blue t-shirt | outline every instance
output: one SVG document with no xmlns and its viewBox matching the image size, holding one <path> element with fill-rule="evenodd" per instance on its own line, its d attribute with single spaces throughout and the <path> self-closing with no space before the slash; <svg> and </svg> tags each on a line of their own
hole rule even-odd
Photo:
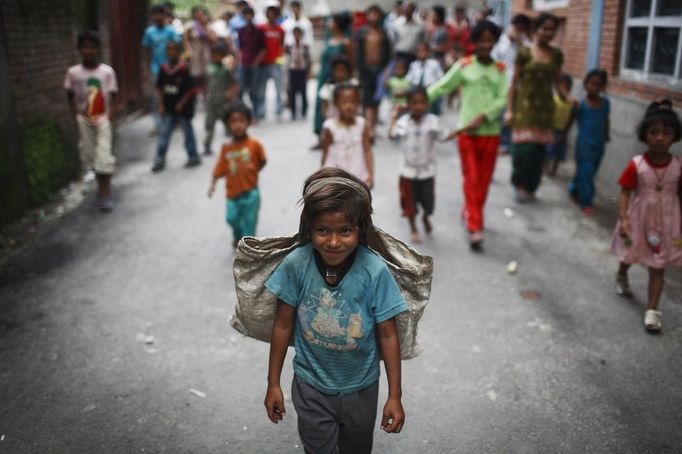
<svg viewBox="0 0 682 454">
<path fill-rule="evenodd" d="M 575 111 L 578 131 L 576 146 L 576 153 L 603 152 L 606 140 L 607 125 L 610 109 L 610 103 L 608 98 L 604 98 L 600 107 L 596 108 L 590 107 L 583 98 Z"/>
<path fill-rule="evenodd" d="M 356 257 L 349 270 L 336 287 L 329 286 L 320 274 L 315 262 L 313 245 L 309 243 L 290 252 L 267 281 L 265 286 L 281 300 L 297 309 L 294 331 L 294 344 L 296 352 L 293 362 L 294 371 L 302 380 L 325 394 L 351 394 L 366 388 L 380 378 L 379 357 L 375 335 L 375 325 L 387 320 L 408 309 L 399 289 L 388 268 L 381 258 L 363 246 L 358 246 Z"/>
<path fill-rule="evenodd" d="M 170 24 L 160 28 L 155 25 L 151 25 L 145 31 L 142 40 L 142 46 L 151 49 L 151 73 L 156 77 L 159 73 L 160 67 L 167 62 L 166 47 L 167 43 L 172 40 L 173 41 L 180 42 L 180 38 L 176 33 Z"/>
</svg>

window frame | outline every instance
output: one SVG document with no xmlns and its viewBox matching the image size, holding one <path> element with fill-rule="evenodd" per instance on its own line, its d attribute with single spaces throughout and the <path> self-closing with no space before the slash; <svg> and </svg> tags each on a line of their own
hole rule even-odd
<svg viewBox="0 0 682 454">
<path fill-rule="evenodd" d="M 570 0 L 532 0 L 532 6 L 534 10 L 539 11 L 545 11 L 560 8 L 564 8 L 569 6 Z"/>
<path fill-rule="evenodd" d="M 638 17 L 629 17 L 634 0 L 627 0 L 623 23 L 619 74 L 621 78 L 628 80 L 659 85 L 667 88 L 682 89 L 682 14 L 678 16 L 655 16 L 660 0 L 651 0 L 651 8 L 648 16 Z M 655 28 L 675 28 L 679 30 L 675 63 L 673 75 L 658 74 L 651 72 L 654 42 L 654 32 Z M 647 28 L 647 37 L 643 69 L 626 68 L 629 29 L 638 27 Z"/>
</svg>

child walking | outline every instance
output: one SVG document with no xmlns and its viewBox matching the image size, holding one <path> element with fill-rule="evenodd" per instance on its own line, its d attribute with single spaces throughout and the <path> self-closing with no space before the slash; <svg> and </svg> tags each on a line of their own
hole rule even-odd
<svg viewBox="0 0 682 454">
<path fill-rule="evenodd" d="M 554 103 L 555 107 L 554 114 L 554 143 L 547 145 L 546 152 L 546 156 L 545 171 L 548 176 L 555 176 L 558 169 L 559 163 L 565 161 L 566 157 L 566 143 L 567 135 L 573 121 L 572 110 L 578 103 L 571 97 L 572 79 L 570 75 L 563 73 L 560 77 L 557 87 L 557 92 L 554 96 Z"/>
<path fill-rule="evenodd" d="M 333 94 L 334 106 L 337 112 L 336 117 L 326 120 L 323 125 L 322 152 L 322 158 L 321 163 L 322 167 L 338 167 L 349 172 L 363 181 L 371 188 L 373 186 L 374 166 L 369 126 L 363 117 L 357 115 L 360 98 L 358 87 L 350 84 L 341 84 L 335 87 Z"/>
<path fill-rule="evenodd" d="M 491 50 L 501 33 L 499 28 L 492 22 L 481 19 L 471 31 L 471 39 L 475 46 L 475 55 L 461 59 L 449 70 L 443 78 L 428 89 L 430 102 L 461 87 L 459 121 L 462 126 L 449 137 L 457 136 L 462 168 L 465 206 L 462 212 L 462 218 L 469 233 L 470 247 L 474 250 L 480 250 L 483 242 L 484 218 L 483 213 L 489 187 L 497 159 L 501 128 L 498 118 L 506 106 L 507 84 L 504 64 L 493 60 L 491 56 Z"/>
<path fill-rule="evenodd" d="M 274 423 L 281 421 L 286 413 L 280 379 L 289 342 L 293 335 L 295 351 L 292 401 L 297 414 L 299 435 L 306 453 L 362 454 L 371 452 L 378 400 L 380 354 L 383 359 L 388 383 L 388 398 L 383 408 L 381 426 L 386 433 L 400 433 L 406 417 L 401 402 L 401 371 L 400 348 L 395 319 L 407 306 L 385 262 L 367 247 L 367 239 L 373 231 L 370 190 L 361 180 L 339 169 L 322 169 L 309 177 L 305 184 L 299 234 L 302 245 L 289 254 L 266 282 L 266 287 L 279 298 L 271 338 L 267 390 L 264 403 L 270 420 Z"/>
<path fill-rule="evenodd" d="M 112 120 L 113 113 L 112 104 L 118 90 L 115 71 L 111 67 L 100 62 L 100 38 L 95 32 L 85 32 L 78 35 L 77 46 L 83 63 L 68 68 L 64 83 L 70 108 L 78 124 L 80 157 L 83 168 L 87 171 L 94 170 L 98 185 L 95 205 L 103 212 L 110 212 L 113 208 L 111 185 L 112 175 L 114 171 L 115 159 L 112 153 Z"/>
<path fill-rule="evenodd" d="M 509 88 L 508 102 L 504 118 L 505 124 L 512 126 L 512 143 L 511 147 L 512 167 L 511 181 L 515 189 L 516 200 L 521 204 L 535 199 L 535 194 L 541 182 L 547 145 L 554 142 L 554 111 L 553 88 L 561 72 L 564 60 L 563 53 L 551 44 L 559 26 L 558 18 L 549 13 L 542 12 L 533 21 L 533 42 L 529 47 L 523 46 L 519 48 L 515 58 L 514 73 Z"/>
<path fill-rule="evenodd" d="M 386 80 L 385 85 L 388 90 L 392 107 L 392 112 L 404 113 L 407 107 L 407 95 L 410 90 L 411 85 L 406 76 L 407 75 L 408 65 L 406 61 L 401 59 L 397 59 L 393 67 L 392 75 Z"/>
<path fill-rule="evenodd" d="M 337 112 L 334 106 L 333 96 L 335 87 L 341 84 L 350 84 L 355 86 L 359 85 L 357 80 L 352 77 L 352 65 L 350 60 L 344 55 L 338 55 L 331 61 L 331 80 L 324 84 L 320 89 L 318 95 L 321 101 L 321 114 L 325 120 L 336 117 Z"/>
<path fill-rule="evenodd" d="M 394 111 L 389 131 L 389 137 L 400 141 L 402 152 L 402 157 L 399 184 L 400 192 L 400 200 L 403 216 L 408 218 L 410 226 L 412 242 L 419 243 L 421 239 L 416 225 L 417 205 L 421 205 L 423 213 L 422 218 L 425 234 L 431 234 L 432 226 L 429 217 L 433 214 L 435 202 L 434 186 L 436 169 L 436 160 L 434 148 L 435 140 L 441 136 L 441 132 L 438 117 L 427 110 L 429 106 L 427 93 L 425 87 L 416 87 L 411 89 L 407 97 L 407 107 L 408 113 L 399 117 L 398 111 Z"/>
<path fill-rule="evenodd" d="M 416 58 L 409 66 L 408 72 L 406 77 L 412 86 L 418 86 L 429 87 L 442 78 L 444 74 L 440 62 L 434 58 L 430 57 L 431 53 L 428 43 L 421 43 L 417 45 L 416 54 Z M 430 113 L 440 115 L 442 110 L 442 99 L 438 99 L 430 105 Z"/>
<path fill-rule="evenodd" d="M 595 190 L 594 180 L 599 169 L 605 150 L 605 145 L 609 140 L 609 121 L 610 103 L 608 99 L 602 96 L 607 84 L 607 72 L 600 69 L 593 69 L 587 73 L 584 79 L 584 85 L 586 92 L 586 96 L 580 103 L 576 110 L 578 132 L 575 149 L 576 165 L 576 173 L 572 182 L 569 186 L 569 192 L 572 198 L 579 203 L 581 211 L 586 215 L 590 215 L 594 213 L 593 201 Z"/>
<path fill-rule="evenodd" d="M 638 138 L 648 146 L 647 151 L 642 155 L 636 156 L 630 161 L 619 180 L 621 191 L 619 202 L 619 219 L 612 239 L 612 250 L 621 261 L 616 278 L 616 289 L 618 294 L 629 299 L 632 295 L 627 274 L 631 264 L 639 264 L 649 268 L 648 305 L 644 317 L 644 326 L 648 331 L 655 332 L 662 330 L 661 313 L 658 308 L 663 288 L 665 267 L 682 266 L 682 221 L 681 210 L 682 178 L 682 159 L 669 153 L 671 146 L 682 138 L 682 126 L 669 100 L 651 103 L 638 130 Z"/>
<path fill-rule="evenodd" d="M 223 64 L 223 60 L 227 54 L 227 49 L 224 43 L 217 43 L 211 46 L 210 63 L 207 69 L 207 94 L 205 128 L 206 128 L 206 135 L 204 145 L 204 155 L 212 155 L 212 145 L 216 122 L 224 118 L 225 107 L 236 101 L 239 89 L 239 85 L 233 72 Z"/>
<path fill-rule="evenodd" d="M 289 82 L 288 93 L 289 106 L 291 113 L 291 119 L 295 121 L 297 114 L 297 97 L 300 97 L 301 103 L 301 116 L 305 118 L 307 115 L 308 106 L 307 83 L 310 72 L 311 63 L 309 46 L 303 40 L 303 29 L 297 26 L 293 28 L 294 43 L 286 46 L 289 68 L 288 77 Z"/>
<path fill-rule="evenodd" d="M 185 167 L 194 167 L 201 164 L 201 160 L 197 153 L 195 137 L 191 121 L 194 114 L 194 108 L 196 91 L 187 66 L 180 59 L 180 45 L 174 41 L 169 41 L 166 46 L 168 63 L 161 66 L 156 86 L 162 99 L 160 107 L 160 112 L 162 120 L 162 128 L 158 144 L 157 151 L 152 171 L 159 172 L 165 168 L 165 158 L 173 131 L 179 122 L 185 138 L 185 146 L 188 156 L 188 160 Z"/>
<path fill-rule="evenodd" d="M 260 194 L 258 188 L 258 175 L 266 163 L 266 155 L 260 142 L 248 136 L 248 128 L 252 120 L 251 111 L 242 103 L 236 103 L 229 108 L 225 115 L 224 122 L 232 140 L 224 144 L 214 168 L 211 184 L 208 191 L 208 196 L 212 198 L 216 183 L 222 177 L 226 177 L 226 220 L 233 230 L 233 244 L 235 248 L 242 237 L 255 235 L 257 221 L 260 202 Z"/>
</svg>

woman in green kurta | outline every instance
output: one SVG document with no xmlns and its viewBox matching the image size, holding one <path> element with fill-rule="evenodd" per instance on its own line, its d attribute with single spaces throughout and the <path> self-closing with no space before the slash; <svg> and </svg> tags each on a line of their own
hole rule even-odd
<svg viewBox="0 0 682 454">
<path fill-rule="evenodd" d="M 348 35 L 351 22 L 351 17 L 346 13 L 340 13 L 332 16 L 329 22 L 328 36 L 326 40 L 324 49 L 321 56 L 320 67 L 317 77 L 317 82 L 314 123 L 314 131 L 318 138 L 322 130 L 322 125 L 325 119 L 322 112 L 322 103 L 319 94 L 321 88 L 329 79 L 331 75 L 331 63 L 335 56 L 340 54 L 344 54 L 351 58 L 351 41 Z M 313 148 L 321 148 L 318 140 L 318 145 Z"/>
<path fill-rule="evenodd" d="M 554 112 L 553 89 L 561 73 L 563 62 L 563 55 L 561 51 L 550 44 L 556 33 L 558 22 L 557 17 L 543 12 L 534 22 L 534 38 L 531 46 L 519 48 L 515 62 L 515 70 L 509 92 L 508 108 L 505 114 L 505 121 L 512 125 L 512 145 L 511 150 L 513 165 L 511 180 L 517 191 L 517 200 L 523 201 L 533 197 L 541 181 L 546 145 L 553 143 L 554 139 L 553 128 L 553 116 Z"/>
</svg>

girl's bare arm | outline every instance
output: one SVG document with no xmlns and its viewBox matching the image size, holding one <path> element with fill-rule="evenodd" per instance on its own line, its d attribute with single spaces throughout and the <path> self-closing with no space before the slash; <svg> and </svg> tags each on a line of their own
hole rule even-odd
<svg viewBox="0 0 682 454">
<path fill-rule="evenodd" d="M 380 340 L 379 344 L 384 362 L 388 384 L 388 398 L 383 410 L 381 428 L 388 433 L 400 433 L 405 421 L 405 416 L 401 401 L 402 396 L 401 379 L 401 369 L 400 348 L 395 319 L 392 318 L 377 325 L 379 333 Z"/>
<path fill-rule="evenodd" d="M 363 134 L 363 150 L 369 177 L 367 183 L 370 188 L 374 187 L 373 186 L 374 168 L 373 155 L 371 141 L 371 137 L 369 125 L 366 122 Z"/>
<path fill-rule="evenodd" d="M 331 143 L 333 142 L 333 137 L 331 133 L 328 129 L 324 128 L 322 132 L 321 145 L 322 148 L 321 167 L 323 167 L 327 157 Z"/>
<path fill-rule="evenodd" d="M 629 236 L 630 230 L 629 220 L 627 216 L 627 212 L 632 192 L 632 190 L 623 188 L 620 193 L 618 207 L 618 214 L 620 222 L 620 230 L 619 234 L 622 236 Z"/>
<path fill-rule="evenodd" d="M 294 326 L 295 308 L 278 299 L 276 316 L 272 331 L 269 359 L 268 380 L 268 386 L 264 403 L 269 419 L 274 423 L 278 423 L 285 415 L 284 399 L 280 383 L 281 373 L 287 350 L 293 331 Z"/>
<path fill-rule="evenodd" d="M 508 89 L 508 96 L 507 105 L 504 116 L 504 121 L 508 125 L 512 118 L 513 107 L 514 99 L 515 99 L 517 82 L 520 75 L 521 69 L 520 65 L 516 64 L 514 68 L 513 76 Z"/>
</svg>

